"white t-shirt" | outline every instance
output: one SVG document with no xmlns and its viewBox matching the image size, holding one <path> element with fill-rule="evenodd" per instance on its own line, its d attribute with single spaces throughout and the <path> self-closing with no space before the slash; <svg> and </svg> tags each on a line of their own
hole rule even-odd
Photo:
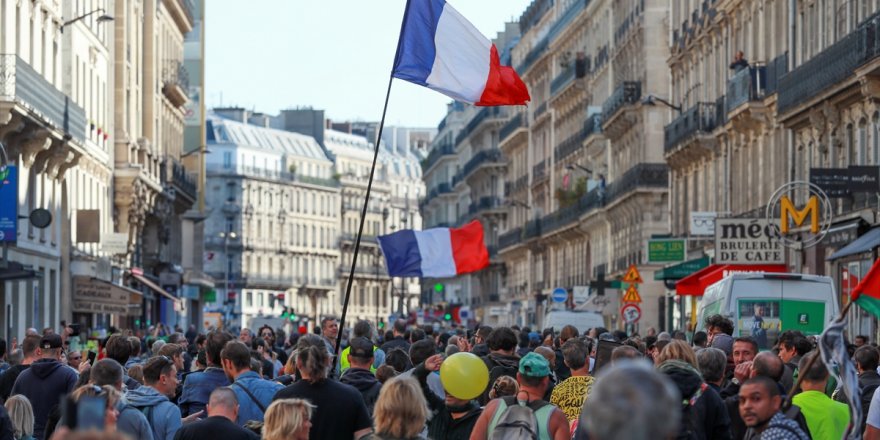
<svg viewBox="0 0 880 440">
<path fill-rule="evenodd" d="M 880 388 L 877 388 L 873 394 L 871 402 L 870 407 L 866 421 L 867 425 L 870 425 L 876 428 L 880 429 Z"/>
</svg>

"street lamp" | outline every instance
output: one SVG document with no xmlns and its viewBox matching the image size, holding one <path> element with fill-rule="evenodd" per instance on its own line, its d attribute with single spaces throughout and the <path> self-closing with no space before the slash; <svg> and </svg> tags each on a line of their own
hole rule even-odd
<svg viewBox="0 0 880 440">
<path fill-rule="evenodd" d="M 97 23 L 102 23 L 108 21 L 113 21 L 115 18 L 107 14 L 103 14 L 106 10 L 102 8 L 99 8 L 80 16 L 65 22 L 61 25 L 59 30 L 63 33 L 64 27 L 74 23 L 82 20 L 88 17 L 97 13 L 102 13 L 102 15 L 97 18 Z"/>
<path fill-rule="evenodd" d="M 572 171 L 578 169 L 584 171 L 589 174 L 592 174 L 593 172 L 592 170 L 581 165 L 576 163 L 573 163 L 566 166 L 566 169 Z"/>
<path fill-rule="evenodd" d="M 205 148 L 203 149 L 197 149 L 190 151 L 187 152 L 180 155 L 180 159 L 199 153 L 206 154 L 210 154 L 213 152 Z"/>
<path fill-rule="evenodd" d="M 507 199 L 507 204 L 511 206 L 518 206 L 526 209 L 529 210 L 531 209 L 531 206 L 521 201 L 513 199 Z"/>
<path fill-rule="evenodd" d="M 642 100 L 643 105 L 651 106 L 655 106 L 657 102 L 658 102 L 672 109 L 676 110 L 680 114 L 682 114 L 682 107 L 674 105 L 668 101 L 651 94 L 647 94 Z"/>
</svg>

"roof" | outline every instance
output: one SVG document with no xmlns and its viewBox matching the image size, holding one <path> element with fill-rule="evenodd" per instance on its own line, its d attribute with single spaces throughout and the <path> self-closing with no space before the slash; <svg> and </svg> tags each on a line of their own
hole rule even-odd
<svg viewBox="0 0 880 440">
<path fill-rule="evenodd" d="M 368 161 L 372 161 L 375 145 L 364 137 L 334 130 L 325 130 L 324 142 L 329 154 L 333 156 L 341 155 Z M 386 165 L 389 174 L 406 178 L 421 179 L 421 170 L 419 158 L 411 152 L 407 152 L 405 156 L 399 152 L 390 150 L 383 141 L 379 154 L 379 161 Z"/>
<path fill-rule="evenodd" d="M 314 138 L 306 135 L 244 123 L 222 117 L 210 112 L 207 117 L 209 130 L 213 130 L 213 137 L 217 143 L 228 143 L 261 150 L 270 151 L 285 155 L 296 156 L 321 161 L 330 161 L 325 152 Z"/>
</svg>

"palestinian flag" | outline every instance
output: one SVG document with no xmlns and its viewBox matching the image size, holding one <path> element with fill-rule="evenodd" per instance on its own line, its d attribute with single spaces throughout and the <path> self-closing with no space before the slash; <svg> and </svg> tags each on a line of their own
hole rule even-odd
<svg viewBox="0 0 880 440">
<path fill-rule="evenodd" d="M 880 260 L 877 261 L 851 292 L 851 300 L 856 302 L 861 308 L 869 312 L 875 316 L 880 317 Z"/>
</svg>

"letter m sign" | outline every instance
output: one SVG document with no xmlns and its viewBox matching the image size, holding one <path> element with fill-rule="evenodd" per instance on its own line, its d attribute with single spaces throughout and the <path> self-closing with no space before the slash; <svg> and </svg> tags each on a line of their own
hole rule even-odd
<svg viewBox="0 0 880 440">
<path fill-rule="evenodd" d="M 789 234 L 790 222 L 792 219 L 796 227 L 802 226 L 809 214 L 811 219 L 810 228 L 811 233 L 818 234 L 820 229 L 819 212 L 819 205 L 817 196 L 811 195 L 805 207 L 801 210 L 796 209 L 792 201 L 786 196 L 782 196 L 780 200 L 781 210 L 781 221 L 780 230 L 781 234 Z"/>
</svg>

